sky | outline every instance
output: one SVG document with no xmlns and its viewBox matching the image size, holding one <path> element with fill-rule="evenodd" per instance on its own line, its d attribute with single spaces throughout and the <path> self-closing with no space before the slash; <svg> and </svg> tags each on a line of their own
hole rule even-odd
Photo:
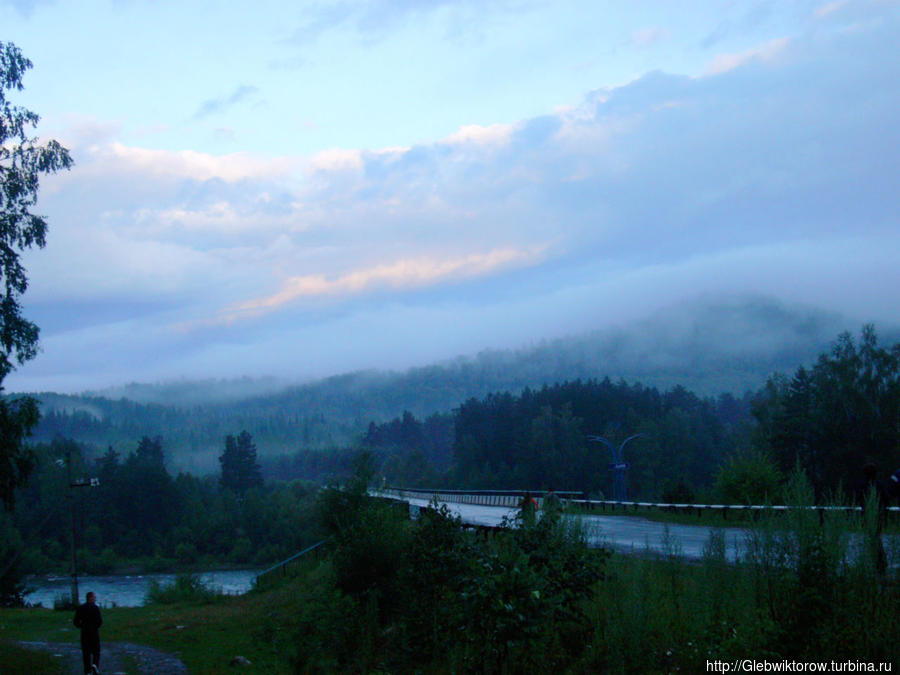
<svg viewBox="0 0 900 675">
<path fill-rule="evenodd" d="M 41 353 L 3 382 L 7 391 L 77 391 L 132 382 L 267 375 L 307 379 L 364 368 L 396 369 L 633 322 L 685 301 L 756 296 L 842 314 L 853 321 L 896 322 L 900 296 L 900 46 L 900 4 L 895 0 L 780 1 L 374 0 L 293 3 L 114 0 L 0 0 L 0 41 L 15 43 L 35 65 L 12 100 L 42 116 L 34 135 L 64 143 L 76 162 L 70 171 L 43 178 L 37 211 L 49 219 L 48 245 L 23 255 L 29 276 L 24 313 L 41 327 Z"/>
</svg>

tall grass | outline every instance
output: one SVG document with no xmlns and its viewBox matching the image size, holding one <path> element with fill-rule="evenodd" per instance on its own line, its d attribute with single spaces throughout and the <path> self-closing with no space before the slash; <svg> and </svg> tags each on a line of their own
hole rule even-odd
<svg viewBox="0 0 900 675">
<path fill-rule="evenodd" d="M 445 511 L 431 510 L 413 524 L 388 510 L 369 505 L 357 512 L 341 504 L 345 534 L 327 561 L 298 586 L 297 614 L 286 644 L 296 672 L 491 673 L 681 673 L 707 672 L 707 661 L 764 660 L 895 662 L 900 658 L 900 596 L 893 562 L 900 560 L 896 543 L 888 547 L 886 572 L 880 567 L 878 509 L 869 504 L 864 515 L 850 511 L 796 510 L 764 516 L 748 527 L 738 559 L 726 549 L 725 532 L 713 529 L 700 561 L 684 561 L 679 540 L 666 531 L 662 556 L 613 555 L 584 548 L 585 534 L 566 515 L 503 529 L 486 537 L 467 532 Z M 797 471 L 786 487 L 791 504 L 812 505 L 814 494 L 803 474 Z"/>
<path fill-rule="evenodd" d="M 145 604 L 170 604 L 187 602 L 196 603 L 211 603 L 223 597 L 222 590 L 205 585 L 197 574 L 186 573 L 178 575 L 171 583 L 164 584 L 156 580 L 151 580 L 145 599 Z"/>
<path fill-rule="evenodd" d="M 724 535 L 714 530 L 698 565 L 676 559 L 677 544 L 668 542 L 668 554 L 659 559 L 617 556 L 610 561 L 608 578 L 598 583 L 596 601 L 592 606 L 593 638 L 576 672 L 642 673 L 647 672 L 706 672 L 706 660 L 733 660 L 738 658 L 890 662 L 900 659 L 900 600 L 894 563 L 899 560 L 896 541 L 887 548 L 887 573 L 879 568 L 877 509 L 873 502 L 862 517 L 858 512 L 831 511 L 822 517 L 816 510 L 797 509 L 781 515 L 765 517 L 748 529 L 743 554 L 737 564 L 727 562 Z M 790 478 L 787 491 L 792 504 L 812 505 L 814 493 L 801 472 Z"/>
</svg>

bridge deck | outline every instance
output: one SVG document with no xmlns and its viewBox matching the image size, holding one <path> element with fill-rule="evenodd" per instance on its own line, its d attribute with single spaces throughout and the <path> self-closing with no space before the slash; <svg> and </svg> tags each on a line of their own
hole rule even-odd
<svg viewBox="0 0 900 675">
<path fill-rule="evenodd" d="M 703 557 L 704 549 L 714 530 L 724 534 L 725 555 L 728 560 L 734 562 L 744 558 L 748 548 L 748 529 L 737 527 L 718 527 L 664 523 L 633 516 L 586 515 L 569 516 L 582 522 L 589 545 L 597 547 L 603 546 L 627 553 L 648 553 L 656 555 L 673 554 L 688 560 L 698 560 Z M 458 515 L 465 524 L 487 526 L 500 526 L 505 518 L 514 519 L 518 509 L 507 506 L 490 506 L 442 501 L 454 515 Z M 409 497 L 392 497 L 422 508 L 431 506 L 429 499 Z M 889 557 L 898 547 L 891 545 L 896 536 L 884 537 Z M 891 566 L 900 564 L 900 560 L 888 560 Z M 852 547 L 861 545 L 858 536 Z"/>
</svg>

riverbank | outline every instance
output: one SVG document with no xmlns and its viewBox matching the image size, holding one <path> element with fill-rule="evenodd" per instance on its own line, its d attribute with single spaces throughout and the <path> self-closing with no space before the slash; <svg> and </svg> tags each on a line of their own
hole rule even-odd
<svg viewBox="0 0 900 675">
<path fill-rule="evenodd" d="M 138 607 L 142 605 L 150 589 L 154 584 L 165 586 L 174 582 L 178 575 L 175 571 L 166 573 L 89 576 L 79 576 L 80 594 L 83 600 L 84 593 L 90 590 L 96 593 L 101 607 Z M 226 595 L 238 595 L 249 591 L 259 570 L 255 569 L 243 569 L 239 570 L 206 570 L 201 572 L 193 571 L 203 585 Z M 71 580 L 69 576 L 51 576 L 26 578 L 26 586 L 30 589 L 25 596 L 26 603 L 31 606 L 54 607 L 58 599 L 70 597 Z"/>
</svg>

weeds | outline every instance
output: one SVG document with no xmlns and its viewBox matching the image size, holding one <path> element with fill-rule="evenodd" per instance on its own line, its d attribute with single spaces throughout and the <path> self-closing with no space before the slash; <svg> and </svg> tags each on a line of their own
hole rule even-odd
<svg viewBox="0 0 900 675">
<path fill-rule="evenodd" d="M 201 603 L 209 603 L 214 602 L 222 597 L 220 589 L 207 586 L 196 574 L 187 573 L 178 575 L 171 584 L 164 584 L 156 580 L 151 580 L 145 600 L 145 604 L 172 604 L 184 602 Z"/>
</svg>

